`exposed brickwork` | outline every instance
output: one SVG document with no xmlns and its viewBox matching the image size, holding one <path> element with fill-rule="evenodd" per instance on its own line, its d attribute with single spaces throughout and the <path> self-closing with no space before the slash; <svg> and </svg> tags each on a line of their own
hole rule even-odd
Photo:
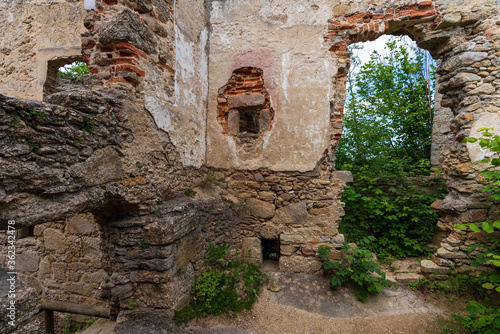
<svg viewBox="0 0 500 334">
<path fill-rule="evenodd" d="M 261 94 L 265 96 L 265 102 L 261 110 L 261 114 L 268 113 L 269 115 L 269 131 L 272 127 L 274 116 L 274 111 L 271 107 L 269 94 L 264 86 L 263 72 L 261 69 L 249 67 L 234 70 L 232 76 L 226 85 L 219 90 L 218 103 L 218 120 L 222 127 L 225 134 L 229 134 L 228 124 L 229 112 L 230 108 L 228 104 L 228 97 L 238 95 Z"/>
<path fill-rule="evenodd" d="M 342 135 L 342 118 L 346 93 L 346 76 L 348 72 L 350 63 L 350 52 L 347 47 L 352 43 L 372 41 L 385 34 L 402 35 L 407 35 L 420 42 L 427 33 L 436 27 L 441 18 L 432 1 L 421 1 L 417 4 L 396 8 L 379 9 L 372 12 L 356 13 L 345 16 L 336 16 L 328 21 L 328 29 L 325 35 L 324 40 L 330 51 L 336 53 L 338 57 L 338 74 L 335 80 L 335 87 L 338 95 L 332 107 L 330 118 L 330 145 L 322 165 L 323 170 L 334 170 L 334 152 Z"/>
<path fill-rule="evenodd" d="M 146 74 L 146 68 L 156 63 L 156 68 L 163 72 L 168 76 L 172 76 L 175 65 L 173 34 L 165 38 L 165 33 L 158 37 L 161 41 L 160 45 L 156 46 L 157 51 L 148 54 L 133 42 L 120 40 L 113 43 L 103 44 L 99 42 L 99 36 L 106 25 L 124 10 L 131 10 L 144 26 L 140 29 L 147 29 L 151 35 L 155 35 L 159 25 L 166 23 L 167 20 L 173 23 L 173 10 L 171 1 L 166 1 L 166 8 L 156 8 L 150 4 L 130 5 L 114 0 L 104 0 L 98 1 L 96 10 L 88 12 L 85 22 L 86 28 L 90 31 L 82 39 L 82 55 L 87 64 L 93 68 L 93 73 L 98 74 L 107 83 L 125 83 L 136 86 Z M 144 15 L 150 15 L 154 22 L 144 19 Z M 164 22 L 160 21 L 160 16 Z M 147 61 L 152 58 L 152 62 Z"/>
</svg>

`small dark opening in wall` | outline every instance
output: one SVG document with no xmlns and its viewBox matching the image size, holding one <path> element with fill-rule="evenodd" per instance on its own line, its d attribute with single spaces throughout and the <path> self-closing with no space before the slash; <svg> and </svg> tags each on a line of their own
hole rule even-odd
<svg viewBox="0 0 500 334">
<path fill-rule="evenodd" d="M 72 57 L 66 57 L 49 60 L 47 64 L 47 74 L 43 89 L 44 97 L 57 92 L 58 87 L 60 84 L 59 80 L 63 79 L 67 80 L 71 83 L 81 83 L 82 81 L 81 76 L 89 73 L 89 69 L 80 56 L 76 56 Z"/>
<path fill-rule="evenodd" d="M 280 246 L 279 239 L 270 239 L 262 238 L 261 243 L 262 246 L 263 260 L 279 261 L 280 253 Z"/>
<path fill-rule="evenodd" d="M 34 236 L 34 230 L 35 226 L 33 225 L 29 226 L 28 227 L 28 236 Z"/>
<path fill-rule="evenodd" d="M 239 132 L 242 133 L 244 132 L 258 134 L 259 132 L 259 124 L 260 114 L 258 110 L 250 109 L 246 110 L 244 109 L 239 111 L 240 118 L 239 121 Z"/>
</svg>

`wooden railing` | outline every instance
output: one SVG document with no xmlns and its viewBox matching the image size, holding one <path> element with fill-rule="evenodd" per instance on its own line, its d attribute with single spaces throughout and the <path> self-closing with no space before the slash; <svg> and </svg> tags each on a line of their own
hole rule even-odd
<svg viewBox="0 0 500 334">
<path fill-rule="evenodd" d="M 95 306 L 84 305 L 57 301 L 47 300 L 42 302 L 42 308 L 44 311 L 45 334 L 55 334 L 54 325 L 54 318 L 53 311 L 60 312 L 78 314 L 91 316 L 103 318 L 110 318 L 110 311 L 108 308 Z"/>
</svg>

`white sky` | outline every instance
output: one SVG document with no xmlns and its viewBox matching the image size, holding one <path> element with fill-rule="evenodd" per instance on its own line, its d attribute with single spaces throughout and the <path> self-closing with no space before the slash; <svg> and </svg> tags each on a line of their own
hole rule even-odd
<svg viewBox="0 0 500 334">
<path fill-rule="evenodd" d="M 377 50 L 380 54 L 384 54 L 385 52 L 384 48 L 386 43 L 394 36 L 389 35 L 383 35 L 374 41 L 364 42 L 359 44 L 363 45 L 363 49 L 359 50 L 354 50 L 353 53 L 357 54 L 361 61 L 361 65 L 370 60 L 370 56 L 373 51 Z M 416 44 L 412 39 L 406 36 L 403 36 L 403 40 L 405 41 L 405 44 L 414 45 Z"/>
</svg>

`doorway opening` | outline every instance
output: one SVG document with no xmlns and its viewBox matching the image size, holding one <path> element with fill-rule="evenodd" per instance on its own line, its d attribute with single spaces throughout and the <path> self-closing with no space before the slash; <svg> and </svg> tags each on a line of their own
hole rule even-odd
<svg viewBox="0 0 500 334">
<path fill-rule="evenodd" d="M 446 148 L 437 144 L 433 137 L 435 86 L 435 62 L 427 51 L 419 48 L 409 37 L 397 37 L 385 35 L 373 42 L 351 44 L 351 65 L 347 74 L 347 93 L 343 118 L 344 129 L 336 153 L 336 169 L 351 171 L 354 179 L 343 195 L 342 200 L 345 204 L 345 215 L 339 226 L 339 232 L 344 234 L 349 242 L 364 243 L 366 236 L 374 236 L 368 248 L 377 254 L 379 259 L 388 260 L 413 256 L 423 256 L 433 253 L 427 244 L 435 233 L 439 215 L 429 208 L 433 202 L 444 198 L 447 192 L 441 175 L 432 175 L 431 152 Z"/>
</svg>

